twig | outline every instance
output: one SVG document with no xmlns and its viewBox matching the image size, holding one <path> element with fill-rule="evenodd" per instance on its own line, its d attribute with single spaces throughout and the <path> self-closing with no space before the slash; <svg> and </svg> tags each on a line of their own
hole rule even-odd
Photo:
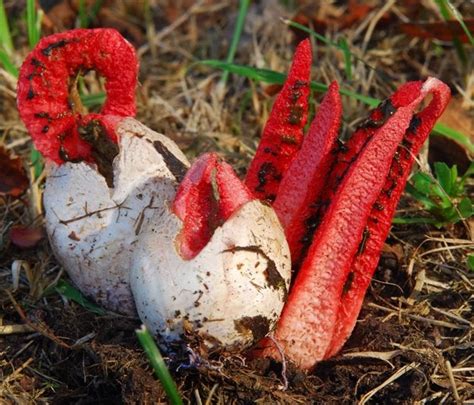
<svg viewBox="0 0 474 405">
<path fill-rule="evenodd" d="M 214 394 L 219 384 L 217 383 L 215 383 L 211 389 L 211 391 L 210 391 L 207 399 L 206 400 L 205 405 L 211 405 L 211 401 Z"/>
<path fill-rule="evenodd" d="M 23 363 L 20 367 L 15 370 L 3 380 L 0 386 L 0 391 L 2 391 L 9 381 L 15 379 L 23 370 L 29 366 L 29 365 L 33 360 L 33 358 L 29 358 L 28 360 Z"/>
<path fill-rule="evenodd" d="M 474 325 L 469 321 L 457 315 L 451 313 L 451 312 L 440 309 L 430 306 L 430 309 L 434 311 L 444 315 L 459 322 L 467 325 L 471 327 L 474 327 Z"/>
<path fill-rule="evenodd" d="M 442 321 L 428 318 L 417 315 L 406 313 L 402 310 L 400 310 L 399 313 L 400 316 L 405 316 L 411 319 L 424 322 L 438 326 L 444 327 L 452 329 L 467 329 L 470 327 L 467 325 L 457 325 L 450 322 Z M 369 303 L 368 306 L 387 312 L 392 313 L 397 311 L 384 307 L 373 303 Z"/>
<path fill-rule="evenodd" d="M 461 367 L 459 368 L 452 368 L 452 372 L 455 373 L 472 372 L 474 372 L 474 367 Z"/>
<path fill-rule="evenodd" d="M 13 325 L 6 325 L 0 326 L 0 335 L 18 334 L 23 333 L 28 333 L 35 332 L 35 329 L 28 325 L 20 324 L 15 324 Z"/>
<path fill-rule="evenodd" d="M 396 1 L 397 0 L 390 0 L 378 11 L 370 21 L 365 35 L 363 41 L 362 47 L 362 51 L 365 53 L 368 43 L 377 24 L 382 17 L 387 12 L 392 8 Z"/>
<path fill-rule="evenodd" d="M 23 321 L 30 327 L 35 331 L 48 338 L 60 346 L 67 349 L 71 349 L 71 346 L 66 343 L 53 334 L 52 332 L 48 330 L 47 326 L 43 324 L 36 324 L 30 321 L 21 307 L 18 303 L 13 296 L 10 291 L 4 290 L 8 296 L 18 314 Z"/>
<path fill-rule="evenodd" d="M 474 243 L 471 243 L 467 244 L 453 246 L 449 246 L 437 248 L 426 251 L 419 255 L 419 258 L 423 257 L 430 254 L 438 252 L 455 250 L 460 249 L 466 249 L 471 248 L 471 250 L 474 246 Z"/>
<path fill-rule="evenodd" d="M 373 396 L 379 391 L 409 371 L 417 367 L 418 367 L 419 363 L 413 362 L 401 368 L 386 380 L 382 384 L 363 395 L 359 402 L 359 405 L 363 405 Z"/>
<path fill-rule="evenodd" d="M 369 351 L 365 352 L 352 352 L 343 354 L 342 357 L 347 358 L 366 358 L 377 359 L 385 362 L 389 364 L 393 370 L 395 367 L 389 360 L 401 354 L 403 350 L 392 350 L 394 351 L 382 352 Z"/>
<path fill-rule="evenodd" d="M 199 391 L 200 390 L 196 389 L 194 391 L 194 395 L 196 400 L 196 404 L 199 405 L 203 405 L 202 402 Z"/>
<path fill-rule="evenodd" d="M 464 325 L 458 325 L 448 322 L 437 320 L 432 319 L 416 315 L 410 314 L 403 314 L 406 316 L 414 320 L 419 321 L 425 322 L 434 325 L 444 327 L 452 329 L 468 329 L 469 327 L 470 326 Z"/>
<path fill-rule="evenodd" d="M 449 360 L 446 360 L 445 364 L 449 380 L 453 391 L 453 395 L 455 400 L 458 405 L 462 404 L 457 388 L 452 369 L 451 364 Z"/>
<path fill-rule="evenodd" d="M 276 340 L 272 335 L 268 335 L 267 337 L 272 341 L 279 352 L 280 356 L 281 356 L 282 368 L 282 373 L 281 373 L 283 381 L 283 390 L 287 390 L 288 388 L 288 380 L 286 374 L 287 369 L 285 356 L 283 350 L 279 344 Z"/>
<path fill-rule="evenodd" d="M 202 6 L 203 0 L 196 2 L 196 3 L 184 13 L 177 18 L 170 24 L 157 33 L 155 37 L 153 42 L 156 43 L 160 42 L 161 40 L 172 32 L 189 19 L 192 15 L 196 13 L 198 9 Z"/>
</svg>

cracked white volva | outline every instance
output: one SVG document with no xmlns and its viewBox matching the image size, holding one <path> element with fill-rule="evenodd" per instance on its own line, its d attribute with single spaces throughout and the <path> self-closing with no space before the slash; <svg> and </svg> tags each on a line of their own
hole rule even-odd
<svg viewBox="0 0 474 405">
<path fill-rule="evenodd" d="M 246 203 L 221 226 L 217 228 L 208 244 L 192 260 L 184 260 L 177 251 L 177 237 L 183 225 L 180 219 L 168 209 L 164 215 L 155 221 L 149 221 L 146 230 L 142 231 L 134 256 L 131 274 L 131 286 L 135 297 L 138 313 L 150 331 L 160 337 L 160 343 L 166 347 L 183 340 L 183 334 L 188 333 L 202 341 L 210 348 L 224 348 L 228 350 L 241 350 L 251 345 L 271 331 L 278 320 L 286 298 L 291 276 L 290 252 L 281 226 L 273 209 L 257 200 Z M 160 222 L 161 226 L 155 227 L 156 222 Z"/>
<path fill-rule="evenodd" d="M 127 315 L 136 315 L 135 306 L 129 283 L 129 274 L 132 257 L 140 233 L 151 220 L 155 221 L 165 213 L 167 203 L 173 199 L 178 181 L 162 155 L 153 144 L 166 148 L 175 158 L 172 163 L 187 168 L 189 164 L 177 145 L 165 136 L 152 131 L 132 118 L 126 118 L 119 123 L 116 131 L 119 142 L 119 153 L 113 161 L 114 188 L 109 188 L 104 178 L 96 169 L 95 165 L 84 163 L 67 163 L 60 165 L 50 164 L 44 194 L 46 228 L 55 256 L 66 270 L 75 285 L 86 295 L 107 309 Z"/>
</svg>

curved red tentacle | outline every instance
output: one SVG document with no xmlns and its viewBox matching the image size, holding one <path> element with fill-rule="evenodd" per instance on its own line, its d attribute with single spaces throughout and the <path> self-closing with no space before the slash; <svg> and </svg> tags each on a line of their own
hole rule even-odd
<svg viewBox="0 0 474 405">
<path fill-rule="evenodd" d="M 20 70 L 17 95 L 17 101 L 20 115 L 31 135 L 37 149 L 47 158 L 59 163 L 69 160 L 90 160 L 90 145 L 79 136 L 78 127 L 88 122 L 92 118 L 84 117 L 77 111 L 71 93 L 71 86 L 75 85 L 73 79 L 81 71 L 95 70 L 106 79 L 105 86 L 107 97 L 101 113 L 125 117 L 135 115 L 135 89 L 137 81 L 138 63 L 134 49 L 115 29 L 76 29 L 43 38 L 25 60 Z M 115 141 L 114 134 L 109 135 Z"/>
</svg>

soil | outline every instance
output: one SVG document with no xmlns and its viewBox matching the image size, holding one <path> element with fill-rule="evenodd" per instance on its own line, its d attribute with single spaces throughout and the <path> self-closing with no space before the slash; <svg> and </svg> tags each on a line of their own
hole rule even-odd
<svg viewBox="0 0 474 405">
<path fill-rule="evenodd" d="M 287 364 L 286 371 L 276 362 L 222 354 L 198 361 L 192 354 L 168 365 L 185 402 L 201 404 L 299 403 L 350 404 L 467 403 L 474 400 L 474 363 L 472 334 L 474 322 L 474 273 L 467 268 L 466 255 L 473 250 L 473 222 L 464 221 L 439 228 L 427 225 L 394 225 L 385 247 L 352 336 L 338 355 L 317 365 L 308 375 Z M 11 334 L 0 333 L 0 404 L 46 403 L 57 404 L 138 404 L 167 403 L 167 398 L 136 337 L 139 320 L 110 313 L 97 314 L 57 293 L 53 287 L 60 277 L 67 279 L 45 239 L 30 249 L 13 246 L 7 235 L 11 225 L 42 225 L 42 216 L 35 207 L 38 197 L 30 191 L 19 199 L 0 195 L 0 326 L 13 325 L 20 329 Z M 204 59 L 225 59 L 237 15 L 236 1 L 151 1 L 151 21 L 145 19 L 133 1 L 107 1 L 95 25 L 119 28 L 139 50 L 141 61 L 138 120 L 175 140 L 190 158 L 209 150 L 216 150 L 242 174 L 250 161 L 273 99 L 275 87 L 231 75 L 225 87 L 225 96 L 219 98 L 221 73 L 193 62 Z M 431 21 L 440 19 L 434 6 L 420 6 L 415 14 L 410 1 L 404 1 L 377 15 L 386 2 L 372 1 L 367 12 L 344 26 L 336 13 L 348 14 L 348 1 L 315 6 L 314 2 L 263 0 L 251 4 L 235 62 L 286 72 L 297 40 L 302 34 L 288 28 L 279 18 L 306 17 L 308 24 L 325 21 L 318 29 L 333 40 L 346 37 L 351 49 L 367 63 L 354 62 L 353 79 L 345 77 L 343 55 L 333 47 L 317 44 L 312 77 L 326 83 L 335 78 L 353 91 L 380 98 L 386 97 L 397 85 L 432 74 L 449 83 L 456 98 L 467 74 L 472 76 L 473 57 L 463 66 L 452 43 L 408 37 L 399 28 L 404 20 Z M 27 163 L 30 140 L 15 110 L 15 81 L 5 73 L 0 76 L 0 140 Z M 352 131 L 368 109 L 351 98 L 344 98 L 344 137 Z M 10 19 L 18 22 L 17 58 L 20 62 L 27 52 L 25 29 L 15 2 L 5 2 Z M 52 14 L 50 9 L 43 31 L 72 27 L 69 14 Z M 405 194 L 397 212 L 425 215 L 419 202 Z M 21 271 L 18 287 L 13 289 L 12 264 L 21 260 L 31 271 Z M 454 1 L 466 18 L 474 17 L 474 7 Z M 151 44 L 146 38 L 152 26 L 159 40 Z M 374 18 L 381 18 L 370 36 L 367 28 Z M 457 161 L 446 145 L 446 161 Z M 88 85 L 93 92 L 98 86 L 93 77 Z M 428 148 L 420 160 L 428 162 Z M 465 45 L 465 51 L 471 56 L 473 48 Z M 366 65 L 377 66 L 375 73 Z"/>
</svg>

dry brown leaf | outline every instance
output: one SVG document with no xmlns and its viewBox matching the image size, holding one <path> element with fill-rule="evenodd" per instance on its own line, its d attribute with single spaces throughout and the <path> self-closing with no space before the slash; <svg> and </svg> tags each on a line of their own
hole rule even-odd
<svg viewBox="0 0 474 405">
<path fill-rule="evenodd" d="M 144 6 L 143 1 L 117 0 L 104 0 L 101 5 L 95 18 L 91 23 L 95 26 L 114 28 L 136 44 L 142 44 L 144 41 L 144 34 L 141 26 L 135 21 L 142 21 Z M 80 4 L 80 0 L 53 0 L 41 5 L 45 14 L 43 20 L 43 28 L 47 33 L 51 33 L 73 28 L 79 15 Z M 85 0 L 84 5 L 90 13 L 96 2 L 95 0 Z"/>
<path fill-rule="evenodd" d="M 0 146 L 0 195 L 7 195 L 15 197 L 19 197 L 25 192 L 29 185 L 29 181 L 24 169 L 20 158 L 11 156 L 8 150 Z"/>
<path fill-rule="evenodd" d="M 374 5 L 369 5 L 364 2 L 354 0 L 350 0 L 346 7 L 337 7 L 331 4 L 322 2 L 319 7 L 315 7 L 314 1 L 303 1 L 300 7 L 300 11 L 292 20 L 306 26 L 310 27 L 319 33 L 324 34 L 328 27 L 339 29 L 349 28 L 366 17 L 368 13 L 374 9 Z M 299 29 L 294 31 L 299 34 Z"/>
<path fill-rule="evenodd" d="M 426 39 L 436 39 L 444 41 L 451 41 L 456 38 L 465 43 L 467 43 L 469 40 L 462 27 L 457 20 L 450 20 L 448 21 L 427 22 L 409 23 L 405 23 L 400 25 L 401 30 L 410 36 Z M 474 31 L 474 19 L 463 19 L 468 29 L 472 32 Z"/>
<path fill-rule="evenodd" d="M 22 248 L 30 248 L 36 246 L 44 237 L 44 232 L 42 228 L 34 227 L 27 227 L 19 225 L 11 227 L 9 234 L 11 242 L 16 246 Z"/>
<path fill-rule="evenodd" d="M 438 136 L 434 136 L 430 138 L 429 162 L 443 161 L 450 166 L 456 164 L 462 174 L 467 169 L 471 160 L 468 151 L 461 145 L 449 138 Z M 440 122 L 468 136 L 474 142 L 474 111 L 470 111 L 462 107 L 463 99 L 458 96 L 452 98 L 445 111 L 441 117 Z"/>
</svg>

